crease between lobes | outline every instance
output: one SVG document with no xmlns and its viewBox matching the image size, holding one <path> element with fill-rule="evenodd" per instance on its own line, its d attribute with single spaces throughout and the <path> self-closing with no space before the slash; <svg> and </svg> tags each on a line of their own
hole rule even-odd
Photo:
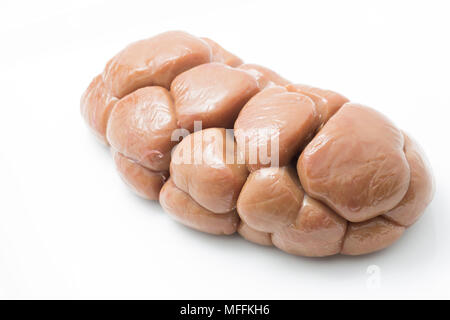
<svg viewBox="0 0 450 320">
<path fill-rule="evenodd" d="M 335 92 L 300 84 L 293 84 L 268 68 L 246 63 L 211 39 L 196 37 L 181 31 L 171 31 L 131 44 L 110 60 L 102 73 L 94 79 L 81 98 L 81 114 L 95 135 L 112 149 L 113 157 L 120 176 L 138 195 L 151 200 L 159 200 L 165 211 L 181 223 L 203 232 L 226 235 L 237 232 L 246 239 L 258 244 L 276 247 L 291 254 L 317 257 L 337 254 L 360 255 L 383 249 L 399 239 L 406 228 L 418 220 L 433 196 L 434 183 L 430 168 L 418 144 L 377 111 L 362 105 L 352 103 L 345 97 Z M 186 153 L 189 163 L 177 162 L 172 156 L 173 149 L 178 154 Z M 185 130 L 181 142 L 171 140 L 174 130 Z M 202 130 L 194 132 L 194 121 L 202 120 Z M 234 128 L 234 137 L 226 134 L 225 129 Z M 248 157 L 253 150 L 257 157 Z"/>
</svg>

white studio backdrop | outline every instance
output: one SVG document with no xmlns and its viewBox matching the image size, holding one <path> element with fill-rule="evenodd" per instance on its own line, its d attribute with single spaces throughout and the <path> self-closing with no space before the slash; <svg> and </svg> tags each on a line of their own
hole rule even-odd
<svg viewBox="0 0 450 320">
<path fill-rule="evenodd" d="M 2 1 L 0 5 L 0 144 L 0 298 L 183 298 L 187 299 L 244 298 L 290 299 L 311 298 L 450 298 L 449 128 L 450 102 L 450 5 L 447 1 L 100 1 Z M 184 30 L 196 35 L 210 37 L 248 62 L 265 65 L 292 81 L 332 89 L 384 113 L 401 128 L 411 133 L 424 149 L 432 165 L 436 179 L 436 195 L 422 219 L 407 231 L 400 241 L 387 250 L 366 256 L 313 259 L 291 256 L 273 248 L 260 247 L 237 237 L 215 237 L 190 230 L 170 219 L 157 204 L 139 199 L 128 190 L 116 173 L 108 150 L 97 142 L 84 124 L 79 113 L 79 98 L 92 78 L 101 71 L 108 59 L 130 42 L 173 29 Z"/>
</svg>

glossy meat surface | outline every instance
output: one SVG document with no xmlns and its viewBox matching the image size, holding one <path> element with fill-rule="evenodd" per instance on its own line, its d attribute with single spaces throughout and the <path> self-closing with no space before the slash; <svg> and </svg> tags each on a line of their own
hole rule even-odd
<svg viewBox="0 0 450 320">
<path fill-rule="evenodd" d="M 321 125 L 325 124 L 345 103 L 349 102 L 349 100 L 343 96 L 335 92 L 305 85 L 297 84 L 290 84 L 285 87 L 292 92 L 297 92 L 305 95 L 309 97 L 314 101 L 316 108 L 317 112 L 319 113 Z"/>
<path fill-rule="evenodd" d="M 267 87 L 274 86 L 287 86 L 290 82 L 282 77 L 274 71 L 262 66 L 255 64 L 242 64 L 238 68 L 246 71 L 254 76 L 258 83 L 258 85 L 261 90 Z"/>
<path fill-rule="evenodd" d="M 349 223 L 341 253 L 348 255 L 358 255 L 365 254 L 381 250 L 389 246 L 399 239 L 405 230 L 405 228 L 395 224 L 382 217 L 377 217 L 366 221 L 355 223 Z"/>
<path fill-rule="evenodd" d="M 333 91 L 290 82 L 271 69 L 255 64 L 247 63 L 209 38 L 199 38 L 181 31 L 172 31 L 132 43 L 109 61 L 101 74 L 94 78 L 82 96 L 80 104 L 81 113 L 88 126 L 101 141 L 110 146 L 116 168 L 121 178 L 137 195 L 150 200 L 158 199 L 166 212 L 182 224 L 200 231 L 218 235 L 229 235 L 237 232 L 246 240 L 265 246 L 272 246 L 294 255 L 320 257 L 337 254 L 354 255 L 366 254 L 386 248 L 398 240 L 407 228 L 417 221 L 433 198 L 434 182 L 431 169 L 421 148 L 410 136 L 401 131 L 388 119 L 373 109 L 350 102 L 346 97 Z M 201 129 L 193 125 L 201 121 Z"/>
<path fill-rule="evenodd" d="M 284 87 L 277 86 L 265 89 L 253 97 L 242 109 L 235 123 L 234 129 L 239 150 L 244 156 L 251 172 L 262 167 L 277 166 L 285 166 L 291 161 L 294 155 L 300 151 L 300 147 L 310 138 L 319 124 L 319 120 L 314 103 L 310 98 L 304 95 L 287 91 Z M 271 150 L 274 143 L 278 145 L 273 151 Z M 278 160 L 277 164 L 272 162 L 274 158 Z"/>
<path fill-rule="evenodd" d="M 168 91 L 161 87 L 154 86 L 140 89 L 121 99 L 116 105 L 111 113 L 108 125 L 107 134 L 107 138 L 112 147 L 127 157 L 134 160 L 143 166 L 151 170 L 158 171 L 167 171 L 169 168 L 171 148 L 177 143 L 171 140 L 173 131 L 177 129 L 174 105 L 171 97 Z"/>
<path fill-rule="evenodd" d="M 385 217 L 403 226 L 409 226 L 416 222 L 423 213 L 425 209 L 432 200 L 434 192 L 434 182 L 431 169 L 425 156 L 419 145 L 412 139 L 408 135 L 404 134 L 405 140 L 405 153 L 411 172 L 409 188 L 405 196 L 397 206 L 384 215 Z"/>
<path fill-rule="evenodd" d="M 304 256 L 317 257 L 327 256 L 336 254 L 340 252 L 347 226 L 347 221 L 320 202 L 311 198 L 307 195 L 305 195 L 302 206 L 294 223 L 273 234 L 272 240 L 275 246 L 282 250 L 292 254 Z"/>
<path fill-rule="evenodd" d="M 245 239 L 249 241 L 260 245 L 267 246 L 272 246 L 271 234 L 269 233 L 259 231 L 252 228 L 247 224 L 245 222 L 241 220 L 241 221 L 238 227 L 238 233 Z"/>
<path fill-rule="evenodd" d="M 294 223 L 302 204 L 304 194 L 297 177 L 295 170 L 289 167 L 285 167 L 277 168 L 273 167 L 271 168 L 265 168 L 252 172 L 249 176 L 239 196 L 237 206 L 240 217 L 244 221 L 252 228 L 259 231 L 272 233 L 281 228 L 285 227 Z"/>
<path fill-rule="evenodd" d="M 208 38 L 204 37 L 200 38 L 207 43 L 211 47 L 212 53 L 212 62 L 216 62 L 223 63 L 232 67 L 236 67 L 242 64 L 243 62 L 240 58 L 230 52 L 226 50 L 222 47 L 216 42 Z"/>
<path fill-rule="evenodd" d="M 206 209 L 216 213 L 225 213 L 235 209 L 237 200 L 240 192 L 247 178 L 248 172 L 243 161 L 238 161 L 235 142 L 230 134 L 227 134 L 225 129 L 212 128 L 196 132 L 184 138 L 174 151 L 174 158 L 170 166 L 170 173 L 175 185 L 180 189 L 187 193 L 197 202 Z"/>
<path fill-rule="evenodd" d="M 177 119 L 179 126 L 193 132 L 194 128 L 194 121 L 202 121 L 202 129 L 214 127 L 232 128 L 239 112 L 248 100 L 259 91 L 257 82 L 253 76 L 241 70 L 233 68 L 221 63 L 207 63 L 191 69 L 179 75 L 172 83 L 171 88 L 171 92 L 174 98 Z"/>
<path fill-rule="evenodd" d="M 172 179 L 169 179 L 167 183 L 164 184 L 160 194 L 160 202 L 165 211 L 175 219 L 183 224 L 200 231 L 218 235 L 229 235 L 236 232 L 239 222 L 239 218 L 235 210 L 221 214 L 217 214 L 206 209 L 193 200 L 187 193 L 177 188 Z"/>
<path fill-rule="evenodd" d="M 113 95 L 120 98 L 132 92 L 137 89 L 148 86 L 161 86 L 168 89 L 173 79 L 179 74 L 195 66 L 211 61 L 212 55 L 211 49 L 207 43 L 187 33 L 179 31 L 169 31 L 148 39 L 143 40 L 132 43 L 110 60 L 106 66 L 104 72 L 104 78 L 106 86 L 110 89 Z"/>
<path fill-rule="evenodd" d="M 158 172 L 152 171 L 127 158 L 115 150 L 113 153 L 113 158 L 118 172 L 123 180 L 135 193 L 144 198 L 150 200 L 158 200 L 160 190 L 168 178 L 169 174 L 168 172 Z"/>
<path fill-rule="evenodd" d="M 106 138 L 106 132 L 108 120 L 113 107 L 117 103 L 118 99 L 112 96 L 108 89 L 105 86 L 103 80 L 102 75 L 99 75 L 93 79 L 91 83 L 82 96 L 80 106 L 80 110 L 83 117 L 86 122 L 91 129 L 91 130 L 100 141 L 109 146 L 109 144 Z"/>
<path fill-rule="evenodd" d="M 360 105 L 348 103 L 343 106 L 325 125 L 303 151 L 298 161 L 297 168 L 302 185 L 307 193 L 316 199 L 321 200 L 343 217 L 352 222 L 358 222 L 366 220 L 387 212 L 400 202 L 408 189 L 410 178 L 409 166 L 403 150 L 404 140 L 402 133 L 385 117 L 373 109 Z"/>
</svg>

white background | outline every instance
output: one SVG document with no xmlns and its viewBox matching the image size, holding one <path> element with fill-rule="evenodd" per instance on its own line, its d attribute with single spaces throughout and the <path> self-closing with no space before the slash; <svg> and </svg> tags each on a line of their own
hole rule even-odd
<svg viewBox="0 0 450 320">
<path fill-rule="evenodd" d="M 450 108 L 450 9 L 448 1 L 168 1 L 73 1 L 2 1 L 0 10 L 0 298 L 319 298 L 450 298 L 449 122 Z M 408 230 L 400 241 L 386 251 L 366 256 L 313 259 L 290 256 L 276 249 L 257 246 L 237 237 L 214 237 L 190 230 L 171 220 L 156 203 L 142 200 L 131 193 L 116 174 L 108 150 L 97 142 L 85 126 L 79 114 L 79 98 L 93 77 L 100 72 L 108 59 L 130 42 L 172 29 L 181 29 L 196 35 L 210 37 L 248 62 L 266 65 L 292 81 L 337 90 L 353 100 L 377 108 L 410 133 L 422 144 L 432 164 L 437 184 L 435 198 L 420 221 Z M 367 268 L 375 264 L 380 271 L 380 287 L 369 286 Z"/>
</svg>

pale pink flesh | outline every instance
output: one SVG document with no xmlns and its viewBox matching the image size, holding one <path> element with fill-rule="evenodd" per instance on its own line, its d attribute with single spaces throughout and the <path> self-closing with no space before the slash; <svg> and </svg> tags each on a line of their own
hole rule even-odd
<svg viewBox="0 0 450 320">
<path fill-rule="evenodd" d="M 158 172 L 152 171 L 127 158 L 118 152 L 113 150 L 113 156 L 117 170 L 123 180 L 135 193 L 144 198 L 150 200 L 158 200 L 160 191 L 165 182 L 168 178 L 169 174 L 168 172 Z"/>
<path fill-rule="evenodd" d="M 173 79 L 179 74 L 193 67 L 204 63 L 211 62 L 212 56 L 212 51 L 208 44 L 202 40 L 187 33 L 179 31 L 169 31 L 148 39 L 143 40 L 132 43 L 110 60 L 106 66 L 103 75 L 105 81 L 106 87 L 110 89 L 113 95 L 120 98 L 132 92 L 137 89 L 148 86 L 161 86 L 168 89 Z"/>
<path fill-rule="evenodd" d="M 216 213 L 224 213 L 235 209 L 238 196 L 246 180 L 248 173 L 244 163 L 240 164 L 237 158 L 236 146 L 232 136 L 228 135 L 224 129 L 211 128 L 193 133 L 182 140 L 175 149 L 174 156 L 170 166 L 170 173 L 174 182 L 177 187 L 190 195 L 194 200 L 207 209 Z"/>
<path fill-rule="evenodd" d="M 172 99 L 168 91 L 161 87 L 154 86 L 140 89 L 121 99 L 116 105 L 111 113 L 110 118 L 108 123 L 107 136 L 109 142 L 114 149 L 145 167 L 151 170 L 158 171 L 167 171 L 169 168 L 171 149 L 177 143 L 171 139 L 173 131 L 177 128 L 174 108 Z"/>
<path fill-rule="evenodd" d="M 199 39 L 201 39 L 207 43 L 211 47 L 212 53 L 212 62 L 216 62 L 223 63 L 232 67 L 236 67 L 242 64 L 243 62 L 240 58 L 230 52 L 226 50 L 217 43 L 209 38 L 203 37 Z"/>
<path fill-rule="evenodd" d="M 306 95 L 311 98 L 314 102 L 317 110 L 320 116 L 321 125 L 325 124 L 345 103 L 349 102 L 349 100 L 343 96 L 335 92 L 330 90 L 326 90 L 318 88 L 305 85 L 297 84 L 290 84 L 285 87 L 292 92 L 297 92 Z"/>
<path fill-rule="evenodd" d="M 287 86 L 290 82 L 279 75 L 275 72 L 263 66 L 255 64 L 243 64 L 239 66 L 239 68 L 251 74 L 255 77 L 258 82 L 259 87 L 261 90 L 267 87 L 274 86 Z"/>
<path fill-rule="evenodd" d="M 434 182 L 431 169 L 426 158 L 419 145 L 404 133 L 405 141 L 405 155 L 410 167 L 411 175 L 409 187 L 407 192 L 403 198 L 397 206 L 384 215 L 387 218 L 403 226 L 409 226 L 416 222 L 423 213 L 425 209 L 432 200 L 434 192 Z"/>
<path fill-rule="evenodd" d="M 249 226 L 245 222 L 241 220 L 241 221 L 238 227 L 238 233 L 245 239 L 249 241 L 260 245 L 267 246 L 272 246 L 271 234 L 269 233 L 259 231 L 254 229 Z"/>
<path fill-rule="evenodd" d="M 382 217 L 377 217 L 366 221 L 355 223 L 349 223 L 347 232 L 344 241 L 341 253 L 348 255 L 358 255 L 365 254 L 381 250 L 393 244 L 397 240 L 399 239 L 405 230 L 405 228 L 389 221 Z"/>
<path fill-rule="evenodd" d="M 239 222 L 239 217 L 235 210 L 221 214 L 214 213 L 202 207 L 196 202 L 186 193 L 176 187 L 171 177 L 164 185 L 160 193 L 160 203 L 166 212 L 178 221 L 187 226 L 203 232 L 219 235 L 229 235 L 236 232 Z"/>
<path fill-rule="evenodd" d="M 112 96 L 108 89 L 105 86 L 103 80 L 102 75 L 99 75 L 94 78 L 82 96 L 80 106 L 81 114 L 92 131 L 100 141 L 109 146 L 109 144 L 106 138 L 106 130 L 109 117 L 113 107 L 117 103 L 118 99 Z"/>
<path fill-rule="evenodd" d="M 298 161 L 297 168 L 301 183 L 307 193 L 312 197 L 322 201 L 343 217 L 352 222 L 358 222 L 366 220 L 387 212 L 399 203 L 404 196 L 409 186 L 410 176 L 409 166 L 403 150 L 404 142 L 402 133 L 385 117 L 374 110 L 357 104 L 347 103 L 330 119 L 303 151 Z"/>
<path fill-rule="evenodd" d="M 195 229 L 214 234 L 231 234 L 237 231 L 247 240 L 264 245 L 273 245 L 292 254 L 308 256 L 324 256 L 340 253 L 354 255 L 364 254 L 383 249 L 397 240 L 405 230 L 419 218 L 433 197 L 434 183 L 431 170 L 419 146 L 383 116 L 369 108 L 351 103 L 341 95 L 329 90 L 291 83 L 270 69 L 258 65 L 248 64 L 210 39 L 195 37 L 181 31 L 171 31 L 131 44 L 109 61 L 103 73 L 95 77 L 83 95 L 80 104 L 82 116 L 98 138 L 112 147 L 115 164 L 122 179 L 141 197 L 154 200 L 159 197 L 164 209 L 182 223 Z M 258 129 L 280 129 L 280 167 L 265 168 L 273 163 L 263 163 L 259 157 L 255 162 L 249 161 L 248 146 L 261 150 L 265 146 L 271 154 L 270 141 L 252 137 L 252 131 Z M 187 136 L 176 151 L 189 154 L 194 164 L 171 163 L 172 178 L 167 182 L 172 149 L 178 142 L 171 139 L 172 132 L 181 126 L 192 131 L 194 120 L 201 120 L 204 128 L 213 128 Z M 237 143 L 221 129 L 213 127 L 234 127 Z M 230 150 L 222 145 L 223 153 L 216 151 L 220 138 L 233 146 Z M 189 143 L 206 133 L 199 149 Z M 302 152 L 297 164 L 298 177 L 293 169 L 287 167 Z M 235 160 L 226 164 L 224 154 Z M 207 160 L 200 165 L 195 162 L 200 158 Z"/>
<path fill-rule="evenodd" d="M 284 87 L 275 86 L 265 89 L 253 97 L 244 107 L 241 111 L 234 125 L 236 139 L 240 153 L 244 154 L 250 171 L 256 170 L 262 167 L 267 167 L 275 165 L 271 159 L 278 158 L 278 166 L 284 166 L 288 164 L 296 154 L 298 154 L 302 145 L 311 138 L 319 124 L 319 120 L 314 103 L 310 98 L 304 95 L 287 91 Z M 279 157 L 274 157 L 271 150 L 271 146 L 274 138 L 278 138 L 278 151 Z M 261 158 L 261 153 L 265 154 L 264 150 L 267 150 L 268 159 Z M 256 149 L 256 153 L 251 151 Z"/>
<path fill-rule="evenodd" d="M 238 114 L 247 101 L 259 91 L 257 82 L 252 76 L 241 70 L 233 68 L 221 63 L 209 63 L 198 66 L 187 71 L 175 78 L 171 86 L 171 93 L 174 98 L 177 118 L 179 126 L 193 132 L 194 128 L 194 121 L 201 121 L 202 129 L 214 127 L 232 128 Z"/>
<path fill-rule="evenodd" d="M 252 172 L 249 176 L 239 196 L 237 204 L 237 209 L 241 219 L 247 223 L 252 228 L 259 231 L 271 233 L 294 223 L 302 204 L 303 196 L 303 191 L 300 186 L 295 170 L 289 167 L 274 168 L 265 168 Z"/>
<path fill-rule="evenodd" d="M 294 223 L 276 232 L 272 236 L 273 244 L 280 249 L 291 254 L 313 257 L 322 257 L 337 254 L 340 252 L 347 225 L 347 221 L 338 215 L 320 202 L 313 199 L 305 195 L 302 206 Z"/>
</svg>

